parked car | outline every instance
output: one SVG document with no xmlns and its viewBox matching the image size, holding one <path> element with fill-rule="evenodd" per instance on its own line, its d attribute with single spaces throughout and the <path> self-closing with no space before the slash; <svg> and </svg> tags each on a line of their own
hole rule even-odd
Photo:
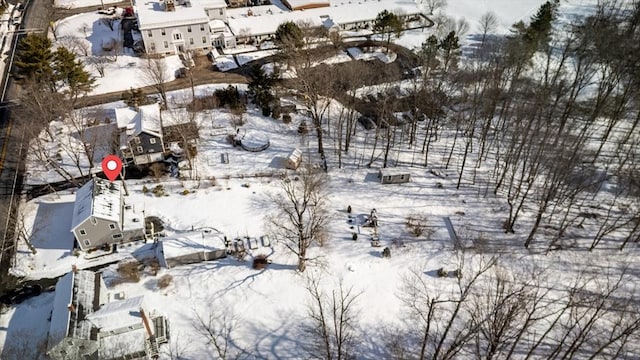
<svg viewBox="0 0 640 360">
<path fill-rule="evenodd" d="M 367 130 L 375 129 L 376 128 L 376 124 L 374 120 L 370 117 L 366 116 L 363 115 L 358 118 L 358 122 Z"/>
<path fill-rule="evenodd" d="M 18 304 L 30 298 L 42 294 L 42 286 L 35 284 L 33 285 L 27 285 L 23 287 L 6 294 L 0 297 L 0 302 L 7 304 Z"/>
</svg>

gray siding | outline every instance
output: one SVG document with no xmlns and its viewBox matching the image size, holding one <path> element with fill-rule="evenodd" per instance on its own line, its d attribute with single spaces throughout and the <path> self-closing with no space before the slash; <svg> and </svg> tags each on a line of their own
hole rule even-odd
<svg viewBox="0 0 640 360">
<path fill-rule="evenodd" d="M 122 234 L 122 229 L 118 222 L 111 221 L 99 218 L 96 218 L 92 216 L 79 225 L 74 231 L 74 234 L 82 250 L 97 248 L 103 245 L 121 241 L 123 238 L 113 239 L 113 234 Z M 79 230 L 84 230 L 87 235 L 81 235 Z M 110 229 L 110 224 L 116 225 L 114 230 Z M 86 240 L 90 241 L 88 245 L 84 244 Z"/>
<path fill-rule="evenodd" d="M 130 142 L 130 146 L 134 156 L 163 152 L 162 138 L 149 134 L 143 132 L 136 137 L 132 138 Z M 152 139 L 156 141 L 152 144 Z M 139 138 L 139 142 L 135 140 Z"/>
</svg>

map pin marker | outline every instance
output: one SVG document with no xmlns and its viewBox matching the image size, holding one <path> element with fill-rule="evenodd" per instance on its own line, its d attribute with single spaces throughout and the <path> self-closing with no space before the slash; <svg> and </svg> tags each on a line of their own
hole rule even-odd
<svg viewBox="0 0 640 360">
<path fill-rule="evenodd" d="M 120 158 L 114 155 L 109 155 L 104 157 L 101 164 L 103 171 L 108 179 L 112 182 L 117 178 L 120 173 L 122 169 L 122 162 Z"/>
</svg>

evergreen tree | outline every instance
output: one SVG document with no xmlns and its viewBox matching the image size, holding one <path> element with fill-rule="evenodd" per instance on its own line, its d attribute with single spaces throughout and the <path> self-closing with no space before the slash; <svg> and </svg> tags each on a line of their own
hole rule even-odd
<svg viewBox="0 0 640 360">
<path fill-rule="evenodd" d="M 59 81 L 61 83 L 69 88 L 69 92 L 74 99 L 81 93 L 90 91 L 95 81 L 84 68 L 81 62 L 77 60 L 76 55 L 64 47 L 58 47 L 53 56 L 52 69 L 53 75 L 52 79 L 55 87 Z"/>
<path fill-rule="evenodd" d="M 279 25 L 276 31 L 275 36 L 275 41 L 282 49 L 295 48 L 301 48 L 304 44 L 304 38 L 303 33 L 299 26 L 295 22 L 289 21 Z"/>
<path fill-rule="evenodd" d="M 273 75 L 267 75 L 259 64 L 254 64 L 250 69 L 249 77 L 250 79 L 248 86 L 249 93 L 253 95 L 257 104 L 263 107 L 268 107 L 270 103 L 274 100 L 271 90 L 276 80 L 275 70 Z"/>
<path fill-rule="evenodd" d="M 421 47 L 418 53 L 419 58 L 421 63 L 425 68 L 425 74 L 438 66 L 437 58 L 439 47 L 439 42 L 435 35 L 431 35 L 426 41 L 422 43 Z"/>
<path fill-rule="evenodd" d="M 403 30 L 403 24 L 401 20 L 394 13 L 384 10 L 378 14 L 374 23 L 373 30 L 376 32 L 381 33 L 386 35 L 387 50 L 393 36 L 399 37 Z"/>
<path fill-rule="evenodd" d="M 17 45 L 15 66 L 17 73 L 37 82 L 43 82 L 50 81 L 52 77 L 52 73 L 51 62 L 54 56 L 51 50 L 51 42 L 47 37 L 40 34 L 28 34 L 21 38 Z"/>
<path fill-rule="evenodd" d="M 458 37 L 454 31 L 450 31 L 444 39 L 441 40 L 439 46 L 442 51 L 443 63 L 445 73 L 449 67 L 456 65 L 456 59 L 459 54 L 460 50 L 460 46 Z"/>
</svg>

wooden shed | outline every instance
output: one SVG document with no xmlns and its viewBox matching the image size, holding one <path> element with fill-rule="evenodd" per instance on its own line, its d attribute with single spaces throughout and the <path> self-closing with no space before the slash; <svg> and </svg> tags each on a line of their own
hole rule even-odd
<svg viewBox="0 0 640 360">
<path fill-rule="evenodd" d="M 379 176 L 381 184 L 393 184 L 406 183 L 410 181 L 410 174 L 409 172 L 396 169 L 380 169 L 378 177 Z"/>
<path fill-rule="evenodd" d="M 299 166 L 302 161 L 302 157 L 303 157 L 302 151 L 296 148 L 286 157 L 285 162 L 285 166 L 287 169 L 296 170 Z"/>
</svg>

